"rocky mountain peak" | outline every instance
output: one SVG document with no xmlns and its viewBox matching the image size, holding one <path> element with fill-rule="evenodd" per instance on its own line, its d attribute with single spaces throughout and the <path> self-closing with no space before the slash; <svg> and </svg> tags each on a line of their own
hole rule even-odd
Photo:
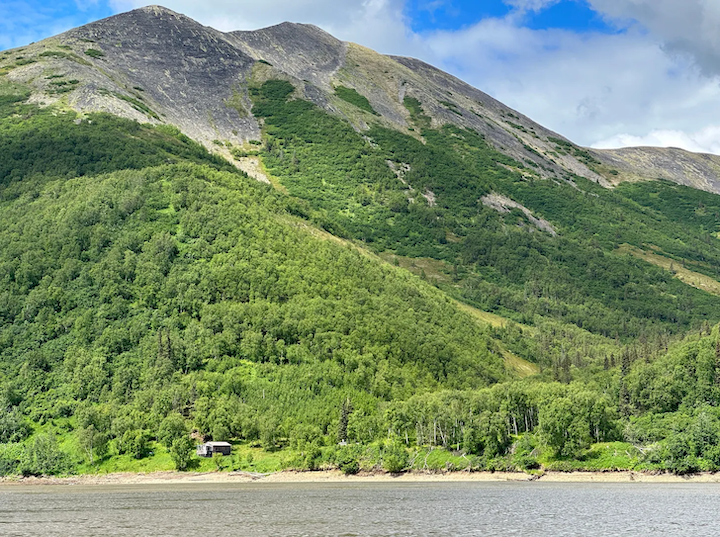
<svg viewBox="0 0 720 537">
<path fill-rule="evenodd" d="M 179 18 L 184 16 L 170 9 L 160 5 L 152 5 L 139 8 L 128 13 L 135 13 L 139 12 L 151 14 L 158 16 L 165 15 L 170 15 Z"/>
<path fill-rule="evenodd" d="M 532 168 L 532 172 L 554 180 L 570 180 L 575 174 L 607 186 L 622 180 L 664 178 L 720 193 L 720 166 L 716 159 L 682 154 L 682 166 L 673 165 L 678 155 L 670 150 L 597 151 L 579 147 L 450 74 L 416 59 L 382 55 L 360 46 L 342 41 L 314 25 L 287 22 L 254 31 L 220 32 L 162 6 L 153 5 L 110 17 L 26 47 L 24 65 L 11 65 L 10 57 L 0 61 L 0 69 L 11 69 L 7 78 L 31 85 L 34 103 L 52 104 L 59 102 L 81 112 L 104 111 L 141 121 L 174 125 L 212 150 L 223 151 L 230 145 L 241 145 L 260 137 L 260 125 L 253 115 L 249 87 L 269 78 L 282 78 L 292 82 L 304 98 L 350 122 L 359 131 L 376 122 L 415 135 L 406 98 L 417 101 L 433 127 L 450 124 L 480 132 L 493 147 Z M 341 98 L 337 90 L 356 92 L 370 105 L 366 111 Z M 75 82 L 60 93 L 54 91 L 50 77 L 63 76 Z"/>
<path fill-rule="evenodd" d="M 299 80 L 307 80 L 314 84 L 329 87 L 330 77 L 345 64 L 346 44 L 314 25 L 285 22 L 274 26 L 254 31 L 236 31 L 228 34 L 229 41 L 255 59 L 267 61 L 277 68 Z"/>
</svg>

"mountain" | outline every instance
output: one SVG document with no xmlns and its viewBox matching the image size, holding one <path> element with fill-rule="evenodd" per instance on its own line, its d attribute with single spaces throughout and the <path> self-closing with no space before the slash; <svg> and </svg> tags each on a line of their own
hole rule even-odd
<svg viewBox="0 0 720 537">
<path fill-rule="evenodd" d="M 190 436 L 234 440 L 244 454 L 233 466 L 258 470 L 247 454 L 264 458 L 263 468 L 337 466 L 349 472 L 381 465 L 391 470 L 426 461 L 437 447 L 446 450 L 432 464 L 494 469 L 587 468 L 597 465 L 673 470 L 720 467 L 711 439 L 720 438 L 718 332 L 720 317 L 720 197 L 715 194 L 714 157 L 669 150 L 596 151 L 577 146 L 450 75 L 414 59 L 387 56 L 336 39 L 314 26 L 287 23 L 257 31 L 222 33 L 164 8 L 149 7 L 118 15 L 0 55 L 0 407 L 0 474 L 187 467 Z"/>
<path fill-rule="evenodd" d="M 672 150 L 637 148 L 630 150 L 599 151 L 564 145 L 567 140 L 465 83 L 416 59 L 384 56 L 357 45 L 339 41 L 315 26 L 287 23 L 256 31 L 222 33 L 160 6 L 151 6 L 93 23 L 22 49 L 27 58 L 40 58 L 40 65 L 79 83 L 61 88 L 68 92 L 58 94 L 53 82 L 37 76 L 39 65 L 15 69 L 12 78 L 31 83 L 34 98 L 43 103 L 63 102 L 79 112 L 104 111 L 140 121 L 170 123 L 211 149 L 214 140 L 239 144 L 259 138 L 260 127 L 250 113 L 248 87 L 259 62 L 271 65 L 269 76 L 282 75 L 299 87 L 305 97 L 330 112 L 341 115 L 363 130 L 368 120 L 349 107 L 334 90 L 344 86 L 366 98 L 384 123 L 402 131 L 410 127 L 408 112 L 402 105 L 405 95 L 419 99 L 434 124 L 452 124 L 481 132 L 495 148 L 519 161 L 526 159 L 537 164 L 543 176 L 565 177 L 570 172 L 608 186 L 624 180 L 664 179 L 713 192 L 720 192 L 716 158 Z"/>
</svg>

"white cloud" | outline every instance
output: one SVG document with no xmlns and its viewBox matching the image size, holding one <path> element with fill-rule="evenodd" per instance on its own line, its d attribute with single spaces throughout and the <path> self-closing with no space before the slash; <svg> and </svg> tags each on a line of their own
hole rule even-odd
<svg viewBox="0 0 720 537">
<path fill-rule="evenodd" d="M 686 132 L 674 130 L 654 130 L 644 136 L 635 136 L 627 134 L 620 134 L 593 144 L 594 149 L 610 149 L 641 146 L 670 147 L 675 147 L 695 152 L 720 154 L 720 125 L 713 125 L 696 132 Z"/>
<path fill-rule="evenodd" d="M 720 90 L 716 81 L 702 76 L 689 60 L 666 55 L 660 43 L 638 30 L 614 35 L 595 33 L 582 35 L 564 30 L 536 31 L 518 27 L 511 19 L 487 19 L 469 28 L 454 32 L 438 32 L 425 36 L 425 42 L 432 52 L 435 60 L 469 82 L 546 126 L 586 146 L 621 133 L 641 135 L 655 129 L 694 131 L 706 125 L 708 108 L 720 106 Z"/>
<path fill-rule="evenodd" d="M 505 4 L 513 7 L 521 11 L 532 11 L 537 12 L 552 6 L 560 2 L 562 0 L 502 0 Z"/>
<path fill-rule="evenodd" d="M 384 51 L 409 51 L 405 44 L 412 40 L 403 14 L 405 0 L 345 0 L 341 2 L 334 0 L 307 0 L 303 1 L 281 0 L 266 0 L 261 3 L 247 0 L 213 0 L 202 2 L 194 0 L 164 0 L 164 6 L 222 31 L 253 30 L 287 21 L 316 24 L 341 39 L 358 42 L 366 46 Z M 111 6 L 120 12 L 154 3 L 140 0 L 110 0 Z"/>
<path fill-rule="evenodd" d="M 720 2 L 716 0 L 589 0 L 591 5 L 609 18 L 623 21 L 635 20 L 664 43 L 668 51 L 686 54 L 692 57 L 707 74 L 720 74 L 720 18 Z"/>
</svg>

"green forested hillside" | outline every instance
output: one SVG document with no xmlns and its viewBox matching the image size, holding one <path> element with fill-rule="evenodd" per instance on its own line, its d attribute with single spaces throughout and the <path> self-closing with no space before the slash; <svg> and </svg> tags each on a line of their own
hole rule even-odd
<svg viewBox="0 0 720 537">
<path fill-rule="evenodd" d="M 253 88 L 254 114 L 264 120 L 261 158 L 288 195 L 252 179 L 170 127 L 142 125 L 106 114 L 77 115 L 58 107 L 42 109 L 26 103 L 27 91 L 8 82 L 0 87 L 0 402 L 0 474 L 33 474 L 124 469 L 185 468 L 199 464 L 187 456 L 197 439 L 231 440 L 251 455 L 233 459 L 232 467 L 255 469 L 338 467 L 349 473 L 381 465 L 391 472 L 408 468 L 649 468 L 681 472 L 720 468 L 720 457 L 713 446 L 720 437 L 720 334 L 709 326 L 720 321 L 720 297 L 682 283 L 671 273 L 625 253 L 622 244 L 652 250 L 710 278 L 718 279 L 717 197 L 661 183 L 629 185 L 610 191 L 576 176 L 541 181 L 531 167 L 493 151 L 477 133 L 448 126 L 433 129 L 418 100 L 405 99 L 415 127 L 405 134 L 376 125 L 362 133 L 304 100 L 292 99 L 293 85 L 275 79 Z M 542 373 L 521 381 L 503 365 L 508 356 L 537 363 Z M 420 258 L 430 258 L 439 272 L 432 286 L 424 270 L 415 275 L 376 256 L 412 266 Z M 510 319 L 492 328 L 456 300 Z M 365 102 L 344 90 L 342 99 L 362 107 Z"/>
<path fill-rule="evenodd" d="M 362 134 L 306 102 L 287 98 L 293 88 L 279 80 L 255 89 L 255 113 L 265 118 L 265 163 L 290 193 L 308 201 L 313 209 L 322 211 L 328 228 L 362 241 L 372 250 L 410 258 L 429 257 L 446 263 L 447 277 L 436 280 L 444 291 L 466 302 L 524 323 L 525 330 L 511 325 L 494 333 L 516 352 L 545 366 L 546 377 L 564 382 L 577 379 L 570 389 L 532 381 L 469 393 L 429 394 L 400 404 L 392 413 L 398 437 L 415 437 L 418 445 L 439 443 L 483 455 L 486 465 L 496 454 L 548 451 L 559 459 L 545 465 L 558 468 L 655 467 L 679 472 L 718 468 L 717 455 L 708 451 L 718 433 L 716 405 L 720 402 L 715 386 L 720 364 L 716 358 L 696 367 L 695 343 L 680 344 L 668 354 L 668 341 L 694 328 L 707 335 L 698 346 L 713 349 L 719 337 L 706 327 L 720 318 L 720 301 L 716 295 L 688 286 L 668 272 L 629 255 L 620 246 L 630 244 L 674 260 L 681 266 L 718 280 L 718 196 L 663 182 L 628 184 L 611 191 L 574 175 L 555 181 L 539 179 L 531 162 L 518 163 L 491 149 L 477 133 L 452 127 L 432 128 L 419 100 L 405 99 L 417 134 L 406 134 L 376 126 Z M 510 207 L 503 214 L 481 202 L 487 194 L 500 194 L 529 209 L 534 217 L 547 219 L 556 233 L 540 228 L 524 211 Z M 599 443 L 628 440 L 634 445 L 622 447 L 628 458 L 608 456 Z M 678 357 L 683 356 L 691 378 L 677 370 Z M 472 443 L 477 430 L 484 431 L 485 439 Z M 438 426 L 443 430 L 441 442 L 436 439 Z M 433 440 L 426 436 L 432 421 Z M 623 446 L 612 444 L 613 453 Z"/>
<path fill-rule="evenodd" d="M 446 290 L 483 309 L 497 312 L 529 325 L 549 317 L 604 336 L 629 340 L 665 332 L 678 333 L 704 321 L 720 321 L 720 299 L 679 282 L 668 273 L 616 251 L 622 243 L 652 248 L 700 266 L 700 271 L 719 278 L 720 245 L 713 231 L 634 199 L 629 186 L 613 192 L 579 177 L 568 176 L 562 181 L 541 180 L 527 167 L 491 149 L 477 133 L 448 126 L 431 130 L 418 102 L 405 100 L 424 139 L 375 126 L 361 136 L 347 124 L 304 101 L 287 99 L 293 88 L 287 82 L 268 82 L 255 90 L 255 113 L 266 118 L 266 163 L 291 194 L 307 200 L 313 208 L 323 211 L 332 228 L 366 243 L 371 249 L 413 257 L 432 257 L 449 263 L 457 286 Z M 481 198 L 489 193 L 503 194 L 553 224 L 558 236 L 539 229 L 517 207 L 502 214 L 482 203 Z M 685 189 L 689 203 L 693 203 L 691 189 Z"/>
<path fill-rule="evenodd" d="M 376 415 L 378 403 L 442 388 L 478 388 L 506 378 L 500 354 L 488 332 L 435 289 L 407 273 L 319 234 L 297 215 L 296 203 L 253 181 L 176 134 L 105 116 L 91 116 L 76 126 L 73 114 L 50 114 L 24 107 L 15 111 L 32 115 L 25 122 L 10 114 L 5 142 L 16 161 L 4 177 L 0 243 L 0 356 L 3 403 L 9 413 L 0 442 L 15 442 L 48 427 L 75 434 L 63 437 L 71 444 L 82 444 L 90 429 L 104 449 L 90 448 L 95 457 L 103 454 L 108 440 L 115 438 L 115 452 L 123 453 L 122 440 L 127 434 L 154 437 L 166 416 L 180 414 L 202 434 L 251 440 L 262 439 L 272 448 L 276 437 L 293 440 L 297 435 L 323 436 L 336 427 L 343 400 L 351 398 L 355 409 Z M 5 464 L 33 472 L 39 470 L 21 457 Z M 125 158 L 143 169 L 124 169 Z M 70 145 L 48 143 L 58 137 Z"/>
</svg>

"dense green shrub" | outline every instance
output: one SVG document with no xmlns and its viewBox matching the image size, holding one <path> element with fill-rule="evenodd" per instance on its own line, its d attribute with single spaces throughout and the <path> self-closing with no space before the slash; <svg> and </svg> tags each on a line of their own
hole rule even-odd
<svg viewBox="0 0 720 537">
<path fill-rule="evenodd" d="M 405 470 L 408 464 L 408 454 L 406 448 L 400 443 L 393 440 L 389 440 L 384 445 L 382 451 L 382 465 L 384 470 L 391 473 L 396 473 Z"/>
<path fill-rule="evenodd" d="M 335 87 L 335 94 L 341 99 L 365 111 L 375 115 L 379 115 L 374 109 L 367 98 L 359 93 L 353 88 L 349 88 L 342 85 Z"/>
<path fill-rule="evenodd" d="M 360 469 L 360 466 L 357 454 L 351 449 L 343 446 L 336 455 L 336 464 L 343 474 L 349 475 L 353 475 L 358 473 Z"/>
<path fill-rule="evenodd" d="M 104 57 L 105 55 L 103 52 L 97 49 L 89 48 L 84 51 L 85 54 L 91 57 L 96 59 Z"/>
<path fill-rule="evenodd" d="M 18 465 L 18 472 L 24 475 L 55 475 L 67 472 L 71 469 L 72 465 L 71 461 L 68 455 L 60 450 L 54 435 L 50 433 L 45 433 L 36 436 L 28 443 L 26 444 Z"/>
<path fill-rule="evenodd" d="M 181 471 L 187 470 L 190 465 L 195 449 L 195 442 L 188 436 L 183 436 L 173 440 L 170 450 L 170 455 L 176 470 Z"/>
</svg>

